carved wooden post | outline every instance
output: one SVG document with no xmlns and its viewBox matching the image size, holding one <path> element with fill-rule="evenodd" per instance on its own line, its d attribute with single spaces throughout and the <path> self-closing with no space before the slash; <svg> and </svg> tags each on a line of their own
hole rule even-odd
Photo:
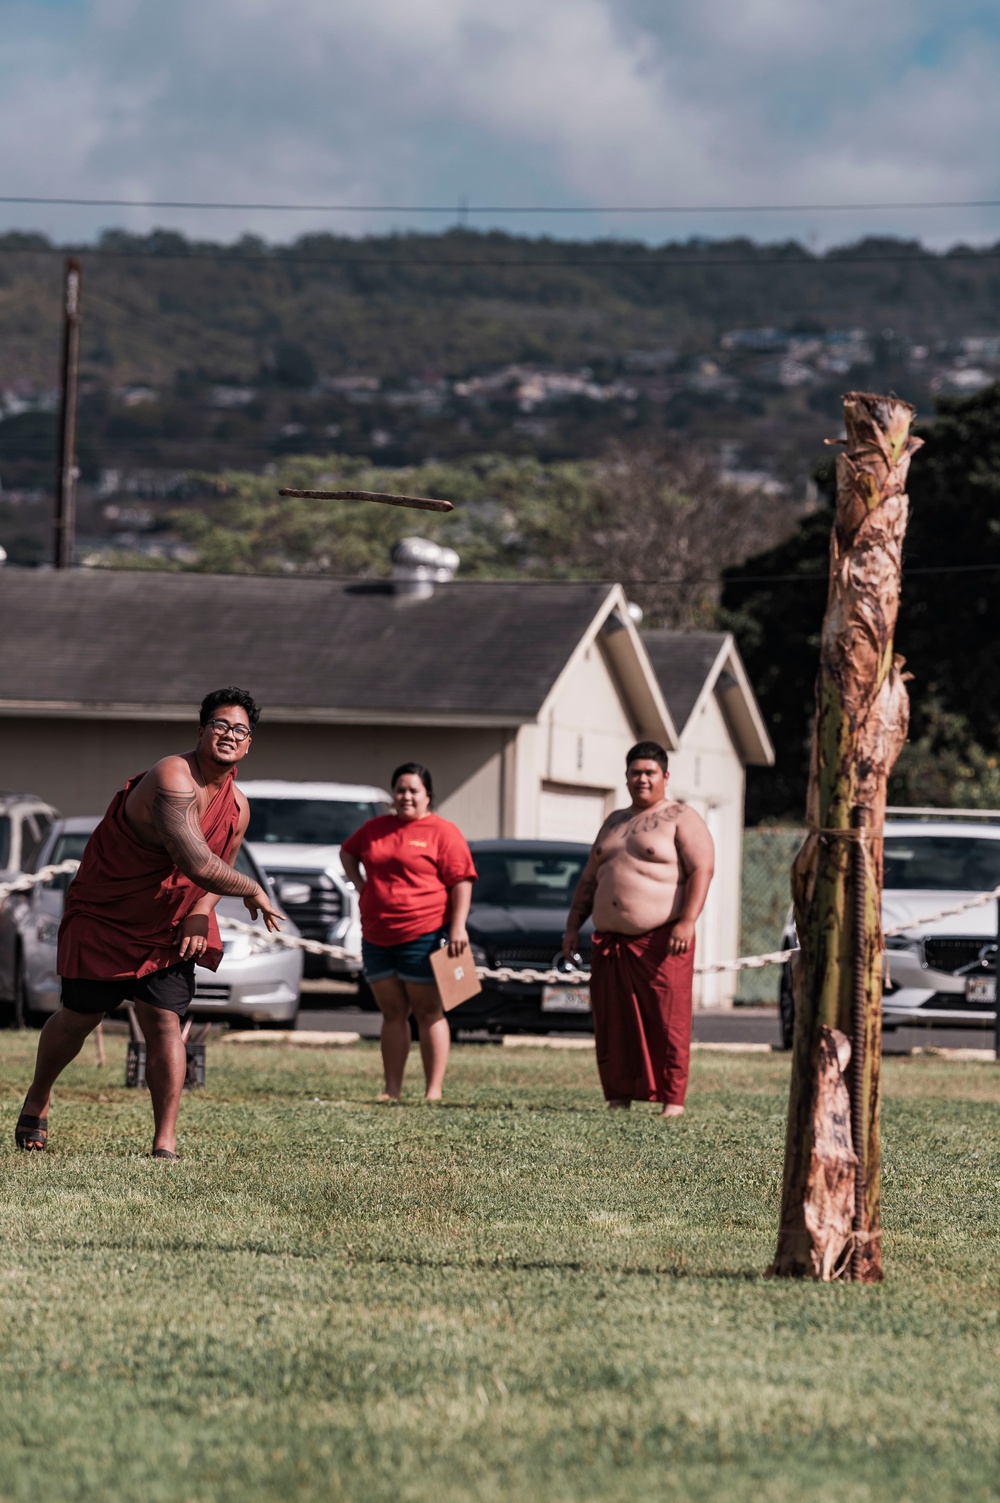
<svg viewBox="0 0 1000 1503">
<path fill-rule="evenodd" d="M 835 1029 L 858 1040 L 853 1018 L 856 987 L 863 986 L 863 1051 L 854 1050 L 860 1070 L 862 1141 L 853 1143 L 863 1184 L 855 1275 L 868 1283 L 881 1278 L 880 1217 L 879 1077 L 881 1053 L 881 932 L 882 838 L 888 776 L 907 735 L 908 703 L 901 660 L 892 652 L 900 589 L 901 555 L 908 514 L 905 486 L 911 456 L 923 442 L 909 434 L 915 408 L 897 398 L 850 392 L 844 398 L 846 445 L 837 462 L 837 487 L 827 606 L 822 632 L 807 811 L 810 832 L 793 865 L 792 883 L 800 950 L 793 971 L 796 1017 L 781 1216 L 774 1275 L 828 1277 L 834 1259 L 813 1240 L 807 1208 L 815 1144 L 822 1029 Z M 866 852 L 861 966 L 855 965 L 860 896 L 855 890 L 860 865 L 854 859 L 859 832 L 857 810 L 863 811 Z"/>
</svg>

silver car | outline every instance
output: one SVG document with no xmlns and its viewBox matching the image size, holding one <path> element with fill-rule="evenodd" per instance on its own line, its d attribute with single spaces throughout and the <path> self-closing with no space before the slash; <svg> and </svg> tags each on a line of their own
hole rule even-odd
<svg viewBox="0 0 1000 1503">
<path fill-rule="evenodd" d="M 995 900 L 940 919 L 937 913 L 1000 886 L 1000 812 L 891 809 L 885 826 L 882 918 L 884 929 L 903 928 L 903 932 L 886 940 L 886 974 L 881 1010 L 886 1031 L 905 1025 L 986 1026 L 996 1023 L 998 906 Z M 793 1014 L 790 967 L 785 965 L 781 988 L 782 1041 L 791 1046 Z M 781 947 L 793 948 L 797 943 L 793 919 L 790 914 Z"/>
<path fill-rule="evenodd" d="M 0 793 L 0 881 L 7 881 L 21 874 L 33 858 L 58 815 L 58 811 L 35 795 L 28 793 Z M 7 1004 L 7 1013 L 16 991 L 18 954 L 17 931 L 10 918 L 10 906 L 0 899 L 0 996 Z"/>
<path fill-rule="evenodd" d="M 258 917 L 253 935 L 221 929 L 225 955 L 216 973 L 197 966 L 195 996 L 191 1011 L 199 1017 L 237 1018 L 272 1026 L 293 1026 L 299 1007 L 304 953 L 275 943 Z M 9 911 L 16 931 L 14 1022 L 22 1023 L 57 1010 L 61 986 L 56 970 L 57 933 L 71 876 L 64 875 L 37 886 L 13 900 Z M 89 836 L 100 820 L 94 816 L 57 820 L 29 864 L 31 870 L 81 857 Z M 244 844 L 235 867 L 269 891 L 271 885 Z M 218 917 L 250 922 L 242 900 L 222 897 L 217 908 Z M 296 926 L 286 918 L 281 932 L 297 936 Z"/>
</svg>

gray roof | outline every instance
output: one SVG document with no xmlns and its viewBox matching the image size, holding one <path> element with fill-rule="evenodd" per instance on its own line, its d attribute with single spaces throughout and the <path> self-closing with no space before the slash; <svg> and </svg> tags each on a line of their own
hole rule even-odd
<svg viewBox="0 0 1000 1503">
<path fill-rule="evenodd" d="M 720 632 L 688 632 L 661 629 L 641 632 L 641 637 L 678 731 L 682 733 L 727 638 L 727 634 Z"/>
<path fill-rule="evenodd" d="M 38 571 L 6 568 L 0 574 L 0 703 L 146 708 L 196 706 L 208 690 L 233 683 L 246 687 L 263 706 L 295 712 L 328 707 L 354 711 L 533 718 L 611 591 L 600 583 L 449 582 L 424 601 L 395 595 L 387 582 L 135 571 Z"/>
</svg>

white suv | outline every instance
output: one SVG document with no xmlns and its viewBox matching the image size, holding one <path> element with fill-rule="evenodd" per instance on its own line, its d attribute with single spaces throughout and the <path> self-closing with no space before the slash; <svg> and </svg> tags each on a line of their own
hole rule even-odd
<svg viewBox="0 0 1000 1503">
<path fill-rule="evenodd" d="M 340 844 L 368 819 L 392 811 L 391 795 L 376 786 L 270 780 L 240 781 L 240 789 L 248 798 L 251 810 L 247 838 L 252 853 L 271 878 L 279 899 L 304 937 L 343 947 L 360 957 L 361 940 L 357 893 L 347 881 L 340 858 Z M 361 962 L 306 955 L 306 975 L 357 975 Z"/>
<path fill-rule="evenodd" d="M 885 930 L 905 926 L 904 932 L 886 940 L 887 977 L 883 997 L 883 1023 L 889 1029 L 906 1024 L 988 1025 L 996 1022 L 998 903 L 994 900 L 941 920 L 932 915 L 1000 885 L 1000 812 L 889 809 L 885 830 L 882 917 Z M 792 1018 L 790 967 L 785 966 L 781 990 L 782 1034 L 789 1046 Z M 786 926 L 783 948 L 797 943 L 791 918 Z"/>
</svg>

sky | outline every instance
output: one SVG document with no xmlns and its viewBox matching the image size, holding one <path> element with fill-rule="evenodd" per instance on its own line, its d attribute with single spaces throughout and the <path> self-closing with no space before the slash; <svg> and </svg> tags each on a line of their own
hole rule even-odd
<svg viewBox="0 0 1000 1503">
<path fill-rule="evenodd" d="M 471 226 L 584 238 L 627 237 L 651 242 L 739 234 L 825 246 L 891 233 L 937 246 L 1000 241 L 1000 208 L 749 211 L 749 206 L 1000 199 L 1000 7 L 992 0 L 838 0 L 526 0 L 0 0 L 0 195 L 369 206 L 360 212 L 59 207 L 0 203 L 0 229 L 38 229 L 61 241 L 89 239 L 108 226 L 144 230 L 163 225 L 224 242 L 249 231 L 279 243 L 315 229 L 357 233 L 446 227 L 462 218 Z M 503 206 L 545 209 L 521 216 L 482 211 Z M 411 212 L 418 206 L 441 206 L 443 214 Z M 653 213 L 664 204 L 696 212 Z"/>
</svg>

